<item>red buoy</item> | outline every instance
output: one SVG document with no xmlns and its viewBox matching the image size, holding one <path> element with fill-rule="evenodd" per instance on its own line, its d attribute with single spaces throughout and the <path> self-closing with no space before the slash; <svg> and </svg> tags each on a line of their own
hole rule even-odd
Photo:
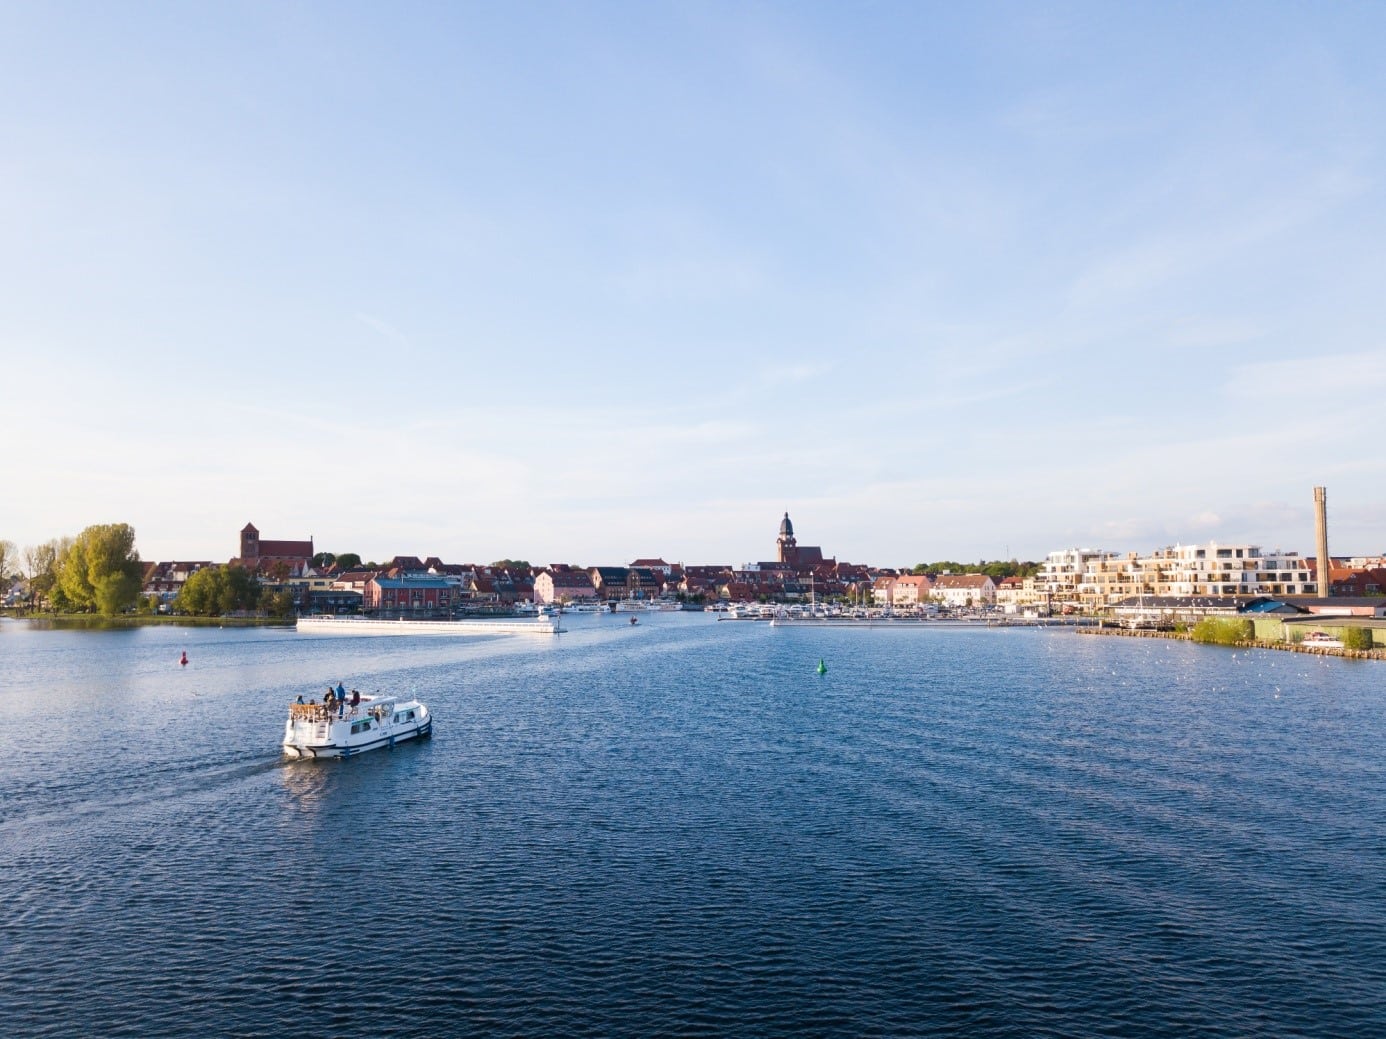
<svg viewBox="0 0 1386 1039">
<path fill-rule="evenodd" d="M 183 651 L 179 662 L 181 666 L 185 666 L 189 663 L 186 651 Z"/>
</svg>

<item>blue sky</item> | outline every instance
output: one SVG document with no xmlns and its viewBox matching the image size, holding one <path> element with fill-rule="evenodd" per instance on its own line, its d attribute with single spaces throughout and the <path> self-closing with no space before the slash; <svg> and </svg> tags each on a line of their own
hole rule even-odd
<svg viewBox="0 0 1386 1039">
<path fill-rule="evenodd" d="M 0 536 L 25 546 L 99 522 L 132 522 L 145 558 L 227 558 L 247 520 L 269 538 L 313 537 L 323 550 L 598 563 L 652 555 L 694 563 L 765 558 L 786 508 L 802 539 L 844 559 L 897 566 L 935 558 L 1030 557 L 1075 544 L 1125 550 L 1216 538 L 1312 551 L 1312 486 L 1328 485 L 1334 552 L 1386 551 L 1386 260 L 1384 7 L 1346 4 L 698 4 L 0 4 L 0 381 L 8 435 L 0 459 Z"/>
</svg>

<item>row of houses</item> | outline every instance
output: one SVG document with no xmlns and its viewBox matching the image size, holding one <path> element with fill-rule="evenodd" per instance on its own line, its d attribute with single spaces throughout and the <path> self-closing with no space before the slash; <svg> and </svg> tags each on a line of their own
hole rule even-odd
<svg viewBox="0 0 1386 1039">
<path fill-rule="evenodd" d="M 875 578 L 872 587 L 873 602 L 878 606 L 908 609 L 931 603 L 957 608 L 987 606 L 998 603 L 998 584 L 988 575 L 979 573 L 961 574 L 944 573 L 936 576 L 883 574 Z"/>
<path fill-rule="evenodd" d="M 1290 551 L 1265 551 L 1258 545 L 1215 543 L 1168 546 L 1146 554 L 1075 548 L 1051 552 L 1034 577 L 995 579 L 980 573 L 928 576 L 837 561 L 815 546 L 798 546 L 787 513 L 780 525 L 774 560 L 730 565 L 683 565 L 647 556 L 624 566 L 586 566 L 557 562 L 535 568 L 524 565 L 445 564 L 439 557 L 397 556 L 382 566 L 367 568 L 313 567 L 313 541 L 264 540 L 252 523 L 240 530 L 239 553 L 229 561 L 253 570 L 268 587 L 291 590 L 301 611 L 444 612 L 465 608 L 659 598 L 787 601 L 845 597 L 878 605 L 907 609 L 931 602 L 954 607 L 999 605 L 1008 610 L 1106 607 L 1140 597 L 1231 598 L 1318 596 L 1315 560 Z M 1386 596 L 1386 557 L 1332 559 L 1331 594 L 1340 597 Z M 171 603 L 193 573 L 213 564 L 209 561 L 175 561 L 149 564 L 144 577 L 144 594 Z"/>
</svg>

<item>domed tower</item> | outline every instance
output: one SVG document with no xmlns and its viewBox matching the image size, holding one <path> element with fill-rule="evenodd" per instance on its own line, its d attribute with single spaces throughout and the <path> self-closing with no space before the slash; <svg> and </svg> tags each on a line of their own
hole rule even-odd
<svg viewBox="0 0 1386 1039">
<path fill-rule="evenodd" d="M 792 565 L 797 562 L 797 544 L 794 534 L 792 523 L 786 511 L 779 528 L 779 535 L 777 539 L 777 561 L 781 563 L 788 563 Z"/>
</svg>

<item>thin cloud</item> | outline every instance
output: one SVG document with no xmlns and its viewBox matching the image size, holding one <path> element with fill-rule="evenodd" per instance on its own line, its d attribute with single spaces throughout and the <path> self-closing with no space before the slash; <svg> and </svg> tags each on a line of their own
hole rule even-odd
<svg viewBox="0 0 1386 1039">
<path fill-rule="evenodd" d="M 799 384 L 826 376 L 834 370 L 835 364 L 831 362 L 799 362 L 765 367 L 761 369 L 760 376 L 762 382 L 772 385 Z"/>
<path fill-rule="evenodd" d="M 405 334 L 383 320 L 364 314 L 358 313 L 353 317 L 396 345 L 409 346 L 409 339 Z"/>
</svg>

